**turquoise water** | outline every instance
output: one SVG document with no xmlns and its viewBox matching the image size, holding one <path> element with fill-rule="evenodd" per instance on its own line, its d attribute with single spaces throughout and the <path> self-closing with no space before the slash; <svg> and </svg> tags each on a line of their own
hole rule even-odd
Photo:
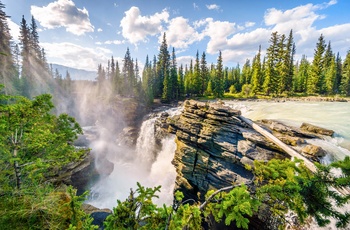
<svg viewBox="0 0 350 230">
<path fill-rule="evenodd" d="M 224 102 L 234 108 L 241 110 L 243 116 L 247 117 L 253 120 L 253 121 L 263 119 L 275 119 L 284 122 L 284 123 L 292 126 L 299 127 L 304 122 L 309 123 L 335 131 L 334 137 L 322 140 L 310 141 L 319 145 L 332 155 L 333 160 L 339 159 L 343 159 L 346 155 L 350 155 L 350 103 L 344 102 L 305 102 L 297 101 L 275 102 L 261 101 L 257 102 L 243 101 L 227 101 Z"/>
</svg>

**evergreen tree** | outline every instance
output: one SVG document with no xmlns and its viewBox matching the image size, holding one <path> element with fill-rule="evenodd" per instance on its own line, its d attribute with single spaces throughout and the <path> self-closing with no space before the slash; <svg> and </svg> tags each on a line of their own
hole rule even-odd
<svg viewBox="0 0 350 230">
<path fill-rule="evenodd" d="M 251 76 L 252 70 L 251 72 L 251 67 L 250 60 L 248 59 L 246 59 L 246 61 L 242 68 L 242 74 L 240 76 L 240 85 L 249 84 L 250 84 Z"/>
<path fill-rule="evenodd" d="M 178 84 L 179 84 L 178 88 L 178 92 L 179 98 L 182 98 L 183 97 L 185 93 L 184 78 L 184 74 L 183 65 L 181 64 L 178 71 Z"/>
<path fill-rule="evenodd" d="M 314 53 L 314 57 L 310 70 L 307 91 L 308 94 L 323 93 L 324 75 L 324 57 L 323 57 L 325 50 L 326 47 L 323 35 L 321 34 L 316 45 L 316 48 Z"/>
<path fill-rule="evenodd" d="M 155 86 L 156 84 L 155 91 L 155 97 L 161 98 L 164 95 L 163 93 L 165 77 L 168 85 L 169 80 L 170 68 L 170 56 L 166 39 L 166 33 L 164 33 L 163 38 L 162 44 L 161 44 L 158 56 L 157 71 L 157 77 L 155 81 Z"/>
<path fill-rule="evenodd" d="M 201 95 L 204 95 L 205 91 L 206 91 L 208 82 L 209 74 L 208 68 L 207 65 L 206 56 L 205 52 L 203 52 L 201 57 L 200 66 L 200 81 L 201 85 L 200 92 Z"/>
<path fill-rule="evenodd" d="M 213 92 L 214 96 L 219 98 L 223 97 L 224 93 L 224 81 L 223 83 L 224 78 L 223 65 L 222 55 L 221 51 L 219 51 L 219 55 L 217 61 L 217 63 L 215 71 L 215 76 L 213 79 Z"/>
<path fill-rule="evenodd" d="M 298 92 L 306 93 L 307 91 L 308 82 L 309 78 L 309 74 L 310 64 L 305 55 L 303 55 L 301 60 L 300 63 L 295 80 L 295 91 Z"/>
<path fill-rule="evenodd" d="M 350 49 L 347 53 L 347 54 L 342 67 L 342 76 L 341 89 L 341 93 L 346 96 L 350 96 Z"/>
<path fill-rule="evenodd" d="M 192 93 L 196 95 L 200 93 L 201 88 L 200 75 L 200 66 L 199 55 L 198 50 L 197 50 L 195 62 L 194 67 L 192 79 L 192 85 L 191 83 L 192 89 Z"/>
<path fill-rule="evenodd" d="M 278 94 L 282 94 L 286 90 L 288 78 L 290 61 L 290 57 L 285 44 L 286 39 L 284 34 L 283 33 L 280 37 L 279 35 L 278 44 L 276 69 L 277 73 L 277 90 Z"/>
<path fill-rule="evenodd" d="M 324 72 L 325 78 L 325 92 L 329 95 L 331 95 L 335 93 L 336 91 L 336 75 L 337 73 L 335 56 L 333 54 L 328 61 L 328 56 L 327 59 L 327 68 L 325 68 L 325 74 Z"/>
<path fill-rule="evenodd" d="M 268 49 L 267 50 L 267 59 L 264 66 L 265 70 L 264 72 L 264 76 L 263 91 L 268 95 L 272 94 L 270 93 L 276 94 L 278 93 L 279 79 L 278 73 L 276 69 L 276 65 L 278 61 L 278 51 L 279 51 L 278 47 L 279 37 L 277 32 L 273 32 L 271 36 L 270 41 L 270 45 Z"/>
<path fill-rule="evenodd" d="M 285 79 L 285 86 L 283 90 L 284 91 L 290 92 L 293 90 L 293 86 L 294 68 L 294 60 L 295 50 L 296 52 L 295 44 L 293 40 L 293 32 L 291 29 L 289 36 L 287 40 L 285 56 L 284 60 L 286 64 L 287 68 L 287 71 Z"/>
<path fill-rule="evenodd" d="M 122 79 L 121 92 L 120 92 L 122 96 L 126 96 L 131 97 L 129 96 L 134 96 L 134 86 L 136 82 L 136 80 L 134 68 L 134 64 L 130 54 L 129 48 L 127 48 L 126 54 L 125 54 L 123 62 L 122 75 Z"/>
<path fill-rule="evenodd" d="M 179 86 L 177 68 L 177 64 L 175 50 L 173 47 L 172 52 L 171 58 L 170 73 L 170 83 L 172 87 L 171 90 L 171 99 L 173 99 L 177 100 L 179 97 Z"/>
<path fill-rule="evenodd" d="M 16 64 L 13 62 L 13 58 L 11 50 L 11 40 L 12 38 L 10 34 L 10 30 L 7 21 L 8 17 L 4 11 L 5 5 L 0 2 L 0 67 L 1 65 L 0 72 L 0 84 L 2 84 L 6 87 L 3 89 L 6 94 L 16 94 L 18 90 L 18 68 L 19 64 L 18 53 L 15 57 Z M 18 49 L 16 51 L 18 52 Z"/>
<path fill-rule="evenodd" d="M 336 62 L 336 72 L 335 89 L 335 93 L 340 93 L 340 88 L 342 76 L 342 62 L 341 58 L 339 54 L 339 52 L 337 53 Z"/>
<path fill-rule="evenodd" d="M 254 57 L 252 67 L 252 78 L 251 82 L 252 88 L 252 92 L 255 94 L 260 91 L 261 91 L 261 82 L 262 78 L 261 63 L 261 46 L 259 46 L 259 50 L 257 55 Z"/>
<path fill-rule="evenodd" d="M 39 44 L 39 36 L 37 30 L 37 26 L 36 22 L 34 18 L 34 16 L 33 15 L 31 19 L 30 30 L 30 45 L 33 52 L 32 51 L 34 57 L 38 60 L 42 60 L 42 57 L 41 48 Z"/>
</svg>

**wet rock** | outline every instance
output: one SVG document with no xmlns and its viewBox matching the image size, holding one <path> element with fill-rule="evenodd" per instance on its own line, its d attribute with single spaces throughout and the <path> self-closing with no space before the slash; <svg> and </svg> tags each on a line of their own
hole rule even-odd
<svg viewBox="0 0 350 230">
<path fill-rule="evenodd" d="M 334 132 L 335 131 L 331 130 L 320 127 L 307 123 L 302 123 L 301 127 L 300 128 L 305 131 L 317 134 L 319 134 L 327 136 L 333 136 Z"/>
<path fill-rule="evenodd" d="M 307 144 L 306 146 L 302 148 L 302 153 L 305 154 L 306 154 L 313 157 L 322 157 L 326 155 L 326 151 L 321 148 L 321 147 L 310 144 Z"/>
</svg>

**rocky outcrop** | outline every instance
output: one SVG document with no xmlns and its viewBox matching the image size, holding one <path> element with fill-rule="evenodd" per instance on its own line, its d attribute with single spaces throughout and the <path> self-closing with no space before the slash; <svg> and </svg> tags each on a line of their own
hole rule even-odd
<svg viewBox="0 0 350 230">
<path fill-rule="evenodd" d="M 273 158 L 284 158 L 289 157 L 278 146 L 271 142 L 239 119 L 240 111 L 235 110 L 220 103 L 207 103 L 190 100 L 184 102 L 184 108 L 181 115 L 172 117 L 163 116 L 158 125 L 160 127 L 168 130 L 168 132 L 176 134 L 176 140 L 177 147 L 173 162 L 176 168 L 177 172 L 176 184 L 175 189 L 181 190 L 184 194 L 186 198 L 202 199 L 206 192 L 211 189 L 218 189 L 230 185 L 250 182 L 253 178 L 252 172 L 246 169 L 246 165 L 253 165 L 253 160 L 267 161 Z M 259 122 L 265 129 L 277 136 L 284 142 L 292 147 L 298 148 L 302 148 L 305 155 L 314 160 L 318 157 L 323 155 L 321 147 L 315 148 L 306 142 L 307 138 L 315 138 L 316 136 L 302 130 L 293 128 L 276 121 L 263 120 Z M 269 216 L 265 213 L 265 217 L 254 218 L 251 222 L 251 229 L 264 229 L 269 221 Z"/>
<path fill-rule="evenodd" d="M 177 148 L 173 162 L 177 170 L 178 174 L 176 181 L 176 188 L 182 190 L 187 197 L 196 198 L 202 198 L 209 189 L 218 189 L 236 183 L 244 183 L 250 181 L 253 177 L 251 172 L 245 168 L 245 165 L 252 165 L 254 160 L 269 160 L 273 158 L 284 158 L 286 156 L 279 147 L 269 141 L 237 118 L 240 114 L 240 111 L 234 110 L 219 103 L 209 104 L 192 100 L 184 102 L 184 109 L 181 115 L 167 120 L 169 132 L 176 134 L 176 140 Z"/>
<path fill-rule="evenodd" d="M 321 135 L 329 136 L 333 136 L 334 132 L 335 131 L 331 130 L 320 127 L 310 124 L 306 123 L 302 123 L 301 128 L 300 126 L 301 130 L 302 130 L 313 133 Z"/>
</svg>

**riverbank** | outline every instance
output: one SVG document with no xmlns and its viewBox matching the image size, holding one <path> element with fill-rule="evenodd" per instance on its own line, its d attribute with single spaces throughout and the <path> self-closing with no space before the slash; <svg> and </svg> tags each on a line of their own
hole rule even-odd
<svg viewBox="0 0 350 230">
<path fill-rule="evenodd" d="M 350 98 L 338 97 L 323 97 L 313 96 L 309 96 L 307 97 L 287 97 L 267 98 L 259 98 L 255 99 L 249 98 L 225 98 L 225 100 L 229 100 L 246 101 L 258 101 L 256 102 L 263 101 L 282 102 L 290 101 L 311 102 L 350 102 Z"/>
</svg>

